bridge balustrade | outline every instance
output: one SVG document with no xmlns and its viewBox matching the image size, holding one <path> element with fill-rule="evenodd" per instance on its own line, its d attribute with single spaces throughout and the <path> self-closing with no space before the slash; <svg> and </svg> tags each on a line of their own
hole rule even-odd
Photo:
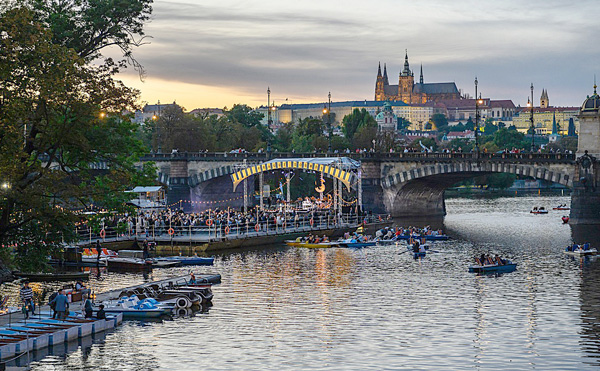
<svg viewBox="0 0 600 371">
<path fill-rule="evenodd" d="M 274 152 L 269 155 L 266 153 L 252 153 L 248 152 L 240 153 L 230 153 L 220 152 L 200 153 L 183 152 L 170 154 L 162 153 L 147 154 L 141 160 L 148 161 L 190 160 L 211 161 L 234 161 L 238 160 L 265 161 L 272 158 L 311 158 L 334 157 L 347 157 L 359 160 L 365 159 L 398 160 L 412 161 L 425 160 L 520 160 L 556 162 L 569 162 L 575 160 L 575 154 L 559 153 L 482 153 L 464 152 L 445 153 L 443 152 L 407 152 L 391 153 L 387 152 L 339 153 L 304 153 L 282 152 Z"/>
</svg>

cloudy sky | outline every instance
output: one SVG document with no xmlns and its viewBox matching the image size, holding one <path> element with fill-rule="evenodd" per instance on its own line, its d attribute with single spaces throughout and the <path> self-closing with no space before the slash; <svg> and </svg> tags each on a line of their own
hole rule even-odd
<svg viewBox="0 0 600 371">
<path fill-rule="evenodd" d="M 592 90 L 594 74 L 600 74 L 598 0 L 563 1 L 471 0 L 378 0 L 356 1 L 305 0 L 295 1 L 280 0 L 242 1 L 155 0 L 152 20 L 146 28 L 151 42 L 134 51 L 148 73 L 143 83 L 133 70 L 121 75 L 126 84 L 142 90 L 142 101 L 150 103 L 176 101 L 187 109 L 230 106 L 236 102 L 255 106 L 266 103 L 266 90 L 269 85 L 276 104 L 326 101 L 329 90 L 333 101 L 373 99 L 378 62 L 387 63 L 390 83 L 395 84 L 403 63 L 406 48 L 417 79 L 421 62 L 426 82 L 455 81 L 459 89 L 474 95 L 473 79 L 477 76 L 482 95 L 496 99 L 511 99 L 517 104 L 524 105 L 530 92 L 530 82 L 534 84 L 536 105 L 543 87 L 548 90 L 551 105 L 579 105 Z"/>
</svg>

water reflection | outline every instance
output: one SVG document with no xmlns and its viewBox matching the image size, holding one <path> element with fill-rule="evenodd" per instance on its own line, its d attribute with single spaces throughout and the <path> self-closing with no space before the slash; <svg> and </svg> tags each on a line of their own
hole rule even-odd
<svg viewBox="0 0 600 371">
<path fill-rule="evenodd" d="M 454 239 L 434 244 L 436 252 L 415 261 L 403 245 L 361 249 L 303 249 L 280 247 L 228 252 L 217 256 L 214 267 L 195 267 L 196 273 L 221 272 L 224 284 L 214 287 L 214 307 L 207 313 L 155 323 L 127 323 L 108 336 L 102 344 L 93 344 L 60 357 L 49 357 L 32 365 L 34 370 L 59 369 L 144 369 L 189 370 L 273 369 L 284 370 L 313 369 L 399 369 L 464 369 L 470 366 L 477 369 L 518 370 L 585 369 L 600 366 L 600 299 L 597 288 L 600 283 L 600 264 L 596 257 L 576 258 L 565 256 L 562 249 L 575 239 L 588 239 L 596 247 L 599 240 L 592 240 L 597 227 L 576 227 L 562 224 L 560 212 L 534 216 L 528 213 L 533 205 L 549 207 L 568 202 L 568 197 L 537 197 L 482 199 L 448 199 L 445 219 L 395 220 L 396 224 L 442 228 Z M 190 272 L 188 267 L 154 271 L 148 275 L 110 272 L 89 284 L 99 291 Z M 474 256 L 482 253 L 496 253 L 518 263 L 517 271 L 501 275 L 474 275 L 466 271 Z"/>
</svg>

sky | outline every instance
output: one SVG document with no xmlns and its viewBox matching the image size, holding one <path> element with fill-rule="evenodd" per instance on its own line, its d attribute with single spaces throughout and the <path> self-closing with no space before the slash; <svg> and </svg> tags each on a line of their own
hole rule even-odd
<svg viewBox="0 0 600 371">
<path fill-rule="evenodd" d="M 280 0 L 240 1 L 154 0 L 152 19 L 146 26 L 147 43 L 133 52 L 146 71 L 144 81 L 132 68 L 118 76 L 128 85 L 141 90 L 141 103 L 170 103 L 174 101 L 187 109 L 230 106 L 238 102 L 255 107 L 267 102 L 267 86 L 276 104 L 324 102 L 331 91 L 332 101 L 357 100 L 373 100 L 378 63 L 386 63 L 390 84 L 397 84 L 406 49 L 416 80 L 422 63 L 425 82 L 455 82 L 460 89 L 474 96 L 474 78 L 478 77 L 478 87 L 483 96 L 495 99 L 512 99 L 516 105 L 525 105 L 530 94 L 530 84 L 534 85 L 534 102 L 538 105 L 542 88 L 547 89 L 551 106 L 579 106 L 593 90 L 594 74 L 600 74 L 598 0 L 563 1 L 472 0 L 378 0 L 356 1 L 305 0 L 297 1 Z"/>
</svg>

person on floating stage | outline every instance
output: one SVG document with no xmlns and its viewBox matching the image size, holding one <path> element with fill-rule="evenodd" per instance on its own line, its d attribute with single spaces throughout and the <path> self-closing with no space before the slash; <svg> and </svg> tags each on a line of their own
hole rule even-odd
<svg viewBox="0 0 600 371">
<path fill-rule="evenodd" d="M 590 245 L 589 243 L 585 243 L 583 246 L 583 250 L 585 251 L 590 250 Z"/>
</svg>

